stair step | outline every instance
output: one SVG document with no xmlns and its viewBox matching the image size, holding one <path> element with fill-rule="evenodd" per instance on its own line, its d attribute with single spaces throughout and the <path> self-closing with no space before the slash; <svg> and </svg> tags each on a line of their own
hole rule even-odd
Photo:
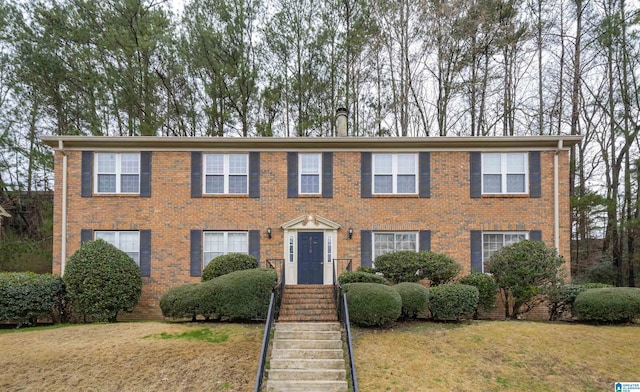
<svg viewBox="0 0 640 392">
<path fill-rule="evenodd" d="M 344 354 L 342 349 L 273 349 L 271 353 L 271 361 L 278 359 L 299 359 L 303 358 L 308 359 L 343 359 Z"/>
<path fill-rule="evenodd" d="M 304 321 L 311 322 L 326 321 L 328 322 L 337 321 L 337 316 L 334 314 L 328 315 L 330 314 L 325 314 L 321 315 L 282 315 L 278 317 L 278 322 L 306 322 Z"/>
<path fill-rule="evenodd" d="M 276 323 L 275 328 L 278 331 L 340 331 L 341 327 L 339 323 L 333 323 L 329 322 L 319 323 L 306 322 L 304 323 Z"/>
<path fill-rule="evenodd" d="M 274 339 L 273 345 L 273 349 L 342 349 L 342 340 L 308 340 L 288 339 L 280 340 Z"/>
<path fill-rule="evenodd" d="M 300 358 L 292 359 L 276 359 L 272 358 L 270 361 L 270 369 L 291 369 L 314 370 L 339 369 L 345 369 L 345 363 L 343 358 L 337 359 L 298 359 Z"/>
<path fill-rule="evenodd" d="M 291 340 L 289 339 L 298 340 L 341 340 L 341 331 L 282 331 L 276 330 L 274 335 L 274 339 Z"/>
<path fill-rule="evenodd" d="M 317 381 L 321 380 L 332 381 L 346 380 L 346 370 L 344 369 L 268 369 L 268 380 L 306 380 Z"/>
<path fill-rule="evenodd" d="M 344 392 L 348 391 L 347 381 L 301 381 L 269 380 L 267 388 L 267 392 Z"/>
</svg>

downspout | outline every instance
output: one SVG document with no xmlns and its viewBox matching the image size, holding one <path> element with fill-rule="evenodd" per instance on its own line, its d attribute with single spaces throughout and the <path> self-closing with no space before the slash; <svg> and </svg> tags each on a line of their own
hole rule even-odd
<svg viewBox="0 0 640 392">
<path fill-rule="evenodd" d="M 563 147 L 563 140 L 559 139 L 557 149 L 554 156 L 554 246 L 560 253 L 560 237 L 559 196 L 559 155 Z"/>
<path fill-rule="evenodd" d="M 67 174 L 68 158 L 66 153 L 64 150 L 64 145 L 62 140 L 58 140 L 58 149 L 62 154 L 63 163 L 62 174 L 62 213 L 61 221 L 62 219 L 61 229 L 61 265 L 60 276 L 64 275 L 65 265 L 66 267 L 67 243 L 67 191 L 68 185 Z"/>
</svg>

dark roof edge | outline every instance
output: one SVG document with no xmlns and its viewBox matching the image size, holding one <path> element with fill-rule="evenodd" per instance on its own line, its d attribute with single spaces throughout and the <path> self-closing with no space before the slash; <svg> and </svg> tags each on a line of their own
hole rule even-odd
<svg viewBox="0 0 640 392">
<path fill-rule="evenodd" d="M 381 149 L 476 149 L 499 148 L 533 148 L 556 149 L 561 142 L 563 148 L 571 147 L 580 142 L 582 136 L 521 136 L 499 137 L 338 137 L 310 137 L 302 138 L 258 137 L 243 138 L 235 137 L 176 137 L 134 136 L 112 137 L 90 136 L 46 136 L 40 138 L 45 144 L 57 150 L 60 146 L 66 149 L 116 149 L 183 150 L 212 149 L 250 149 L 254 150 L 313 149 L 352 150 Z"/>
</svg>

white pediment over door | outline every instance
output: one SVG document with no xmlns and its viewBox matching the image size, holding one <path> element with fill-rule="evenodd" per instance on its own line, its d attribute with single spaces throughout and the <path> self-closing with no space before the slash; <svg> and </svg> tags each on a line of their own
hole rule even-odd
<svg viewBox="0 0 640 392">
<path fill-rule="evenodd" d="M 318 215 L 303 215 L 281 225 L 281 228 L 285 230 L 335 230 L 340 229 L 341 225 L 328 219 L 322 217 Z"/>
</svg>

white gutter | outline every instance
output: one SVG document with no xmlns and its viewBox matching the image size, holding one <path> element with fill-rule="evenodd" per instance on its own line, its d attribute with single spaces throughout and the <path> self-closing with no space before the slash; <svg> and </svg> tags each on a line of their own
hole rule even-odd
<svg viewBox="0 0 640 392">
<path fill-rule="evenodd" d="M 554 156 L 554 246 L 556 250 L 560 251 L 560 239 L 559 204 L 559 160 L 558 156 L 563 148 L 563 140 L 559 138 L 557 149 Z"/>
<path fill-rule="evenodd" d="M 66 264 L 67 246 L 67 190 L 68 186 L 67 175 L 68 158 L 66 153 L 64 150 L 64 145 L 62 140 L 59 140 L 58 146 L 58 150 L 62 153 L 63 157 L 62 180 L 62 205 L 61 244 L 61 268 L 60 275 L 63 276 Z"/>
</svg>

